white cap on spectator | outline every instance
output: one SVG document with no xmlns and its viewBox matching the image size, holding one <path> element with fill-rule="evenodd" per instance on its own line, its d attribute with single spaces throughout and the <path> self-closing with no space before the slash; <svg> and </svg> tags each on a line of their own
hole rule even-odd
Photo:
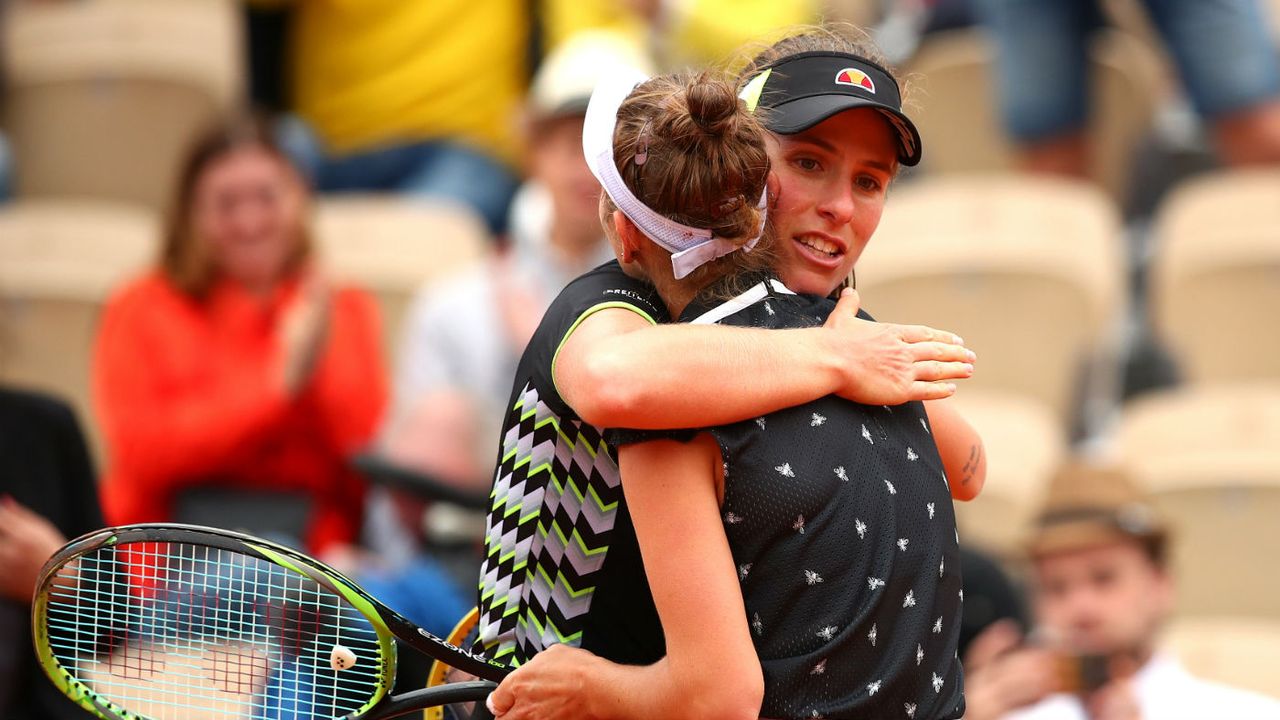
<svg viewBox="0 0 1280 720">
<path fill-rule="evenodd" d="M 592 30 L 578 33 L 562 43 L 546 56 L 535 75 L 528 97 L 528 110 L 533 119 L 546 119 L 564 115 L 585 113 L 592 91 L 602 79 L 621 72 L 641 73 L 647 76 L 652 73 L 652 63 L 635 40 L 625 34 L 602 30 Z"/>
</svg>

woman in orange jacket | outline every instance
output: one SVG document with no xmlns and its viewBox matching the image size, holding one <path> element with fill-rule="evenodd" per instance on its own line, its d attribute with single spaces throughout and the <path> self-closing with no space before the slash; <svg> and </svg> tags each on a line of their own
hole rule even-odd
<svg viewBox="0 0 1280 720">
<path fill-rule="evenodd" d="M 109 456 L 102 494 L 108 520 L 114 523 L 180 520 L 199 520 L 291 535 L 314 551 L 356 540 L 363 507 L 363 482 L 348 467 L 346 458 L 370 439 L 387 395 L 378 318 L 373 298 L 360 290 L 330 287 L 312 269 L 305 188 L 260 122 L 245 118 L 216 129 L 195 145 L 183 168 L 158 267 L 119 290 L 105 309 L 95 353 L 94 390 L 98 416 L 106 435 Z"/>
</svg>

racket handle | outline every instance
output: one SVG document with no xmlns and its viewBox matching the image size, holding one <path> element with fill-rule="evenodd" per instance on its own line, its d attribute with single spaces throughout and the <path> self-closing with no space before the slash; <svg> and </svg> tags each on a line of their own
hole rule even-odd
<svg viewBox="0 0 1280 720">
<path fill-rule="evenodd" d="M 394 697 L 367 714 L 359 717 L 359 720 L 385 720 L 428 708 L 456 703 L 473 702 L 487 714 L 484 701 L 497 686 L 495 682 L 479 680 L 430 687 L 416 690 Z M 350 720 L 357 720 L 354 715 Z"/>
</svg>

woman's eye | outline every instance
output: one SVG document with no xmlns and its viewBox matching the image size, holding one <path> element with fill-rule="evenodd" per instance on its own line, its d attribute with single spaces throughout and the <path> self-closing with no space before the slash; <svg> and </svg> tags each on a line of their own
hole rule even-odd
<svg viewBox="0 0 1280 720">
<path fill-rule="evenodd" d="M 881 188 L 881 184 L 879 180 L 870 176 L 860 176 L 857 181 L 858 186 L 865 191 L 870 192 L 876 192 Z"/>
<path fill-rule="evenodd" d="M 796 167 L 802 170 L 809 171 L 819 170 L 820 165 L 816 159 L 807 157 L 801 157 L 795 159 L 793 162 Z"/>
</svg>

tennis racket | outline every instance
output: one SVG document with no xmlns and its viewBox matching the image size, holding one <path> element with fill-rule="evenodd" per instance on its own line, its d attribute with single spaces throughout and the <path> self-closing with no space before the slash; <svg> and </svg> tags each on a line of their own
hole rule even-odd
<svg viewBox="0 0 1280 720">
<path fill-rule="evenodd" d="M 380 720 L 435 706 L 483 700 L 510 669 L 502 663 L 468 652 L 425 631 L 374 599 L 343 575 L 306 555 L 266 541 L 233 532 L 196 526 L 148 524 L 100 530 L 78 538 L 56 553 L 44 567 L 33 604 L 34 648 L 48 676 L 70 698 L 105 720 L 284 720 L 322 718 Z M 391 695 L 396 669 L 397 641 L 478 679 Z"/>
</svg>

